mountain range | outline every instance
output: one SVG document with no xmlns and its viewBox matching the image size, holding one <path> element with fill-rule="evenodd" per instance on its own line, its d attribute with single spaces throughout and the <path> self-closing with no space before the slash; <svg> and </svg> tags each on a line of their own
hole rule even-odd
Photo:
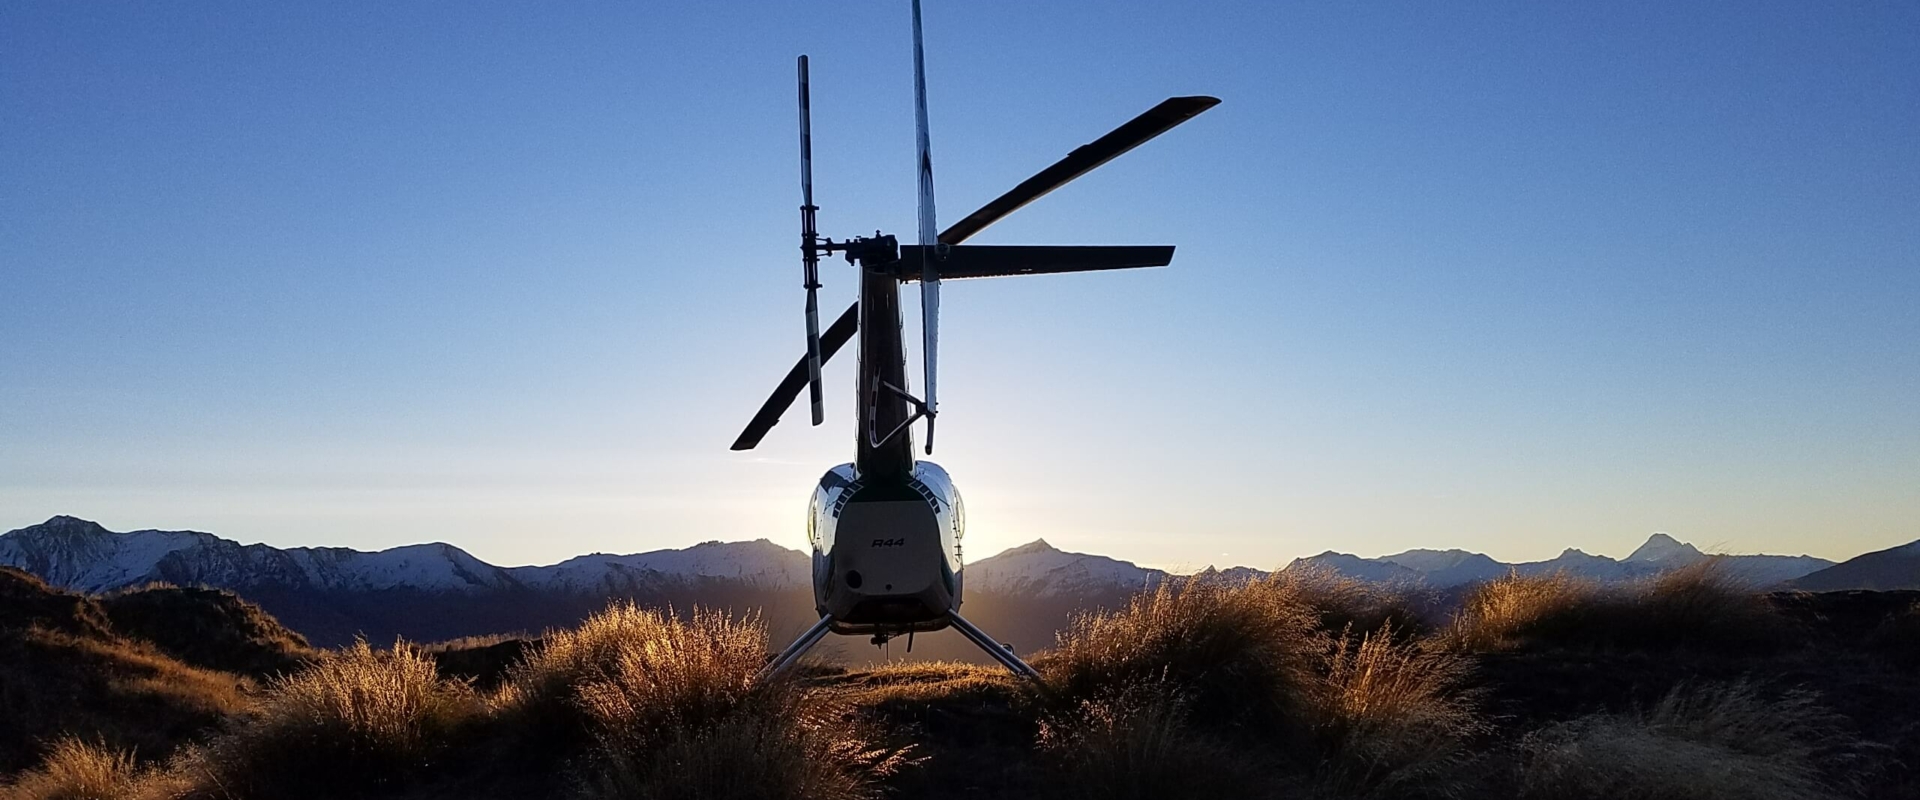
<svg viewBox="0 0 1920 800">
<path fill-rule="evenodd" d="M 240 592 L 319 644 L 395 636 L 425 640 L 568 625 L 615 598 L 677 606 L 764 607 L 773 627 L 803 626 L 811 612 L 809 555 L 768 541 L 716 542 L 629 555 L 589 554 L 545 566 L 497 567 L 446 543 L 415 544 L 371 553 L 350 549 L 246 545 L 205 532 L 147 530 L 119 533 L 83 519 L 58 515 L 42 523 L 0 534 L 0 564 L 32 572 L 57 587 L 99 593 L 159 582 L 211 586 Z M 1602 581 L 1632 581 L 1711 557 L 1664 533 L 1656 533 L 1624 560 L 1569 549 L 1551 560 L 1509 564 L 1470 551 L 1418 549 L 1372 559 L 1333 551 L 1295 560 L 1283 569 L 1321 568 L 1371 582 L 1449 590 L 1512 573 L 1531 575 L 1561 572 Z M 1040 540 L 969 563 L 966 573 L 969 608 L 1018 608 L 1009 598 L 1049 598 L 1058 605 L 1107 605 L 1167 579 L 1171 573 L 1104 556 L 1067 552 Z M 1920 588 L 1920 542 L 1838 564 L 1809 556 L 1749 555 L 1718 556 L 1729 569 L 1759 588 Z M 1202 577 L 1246 581 L 1268 574 L 1256 568 L 1203 569 Z"/>
</svg>

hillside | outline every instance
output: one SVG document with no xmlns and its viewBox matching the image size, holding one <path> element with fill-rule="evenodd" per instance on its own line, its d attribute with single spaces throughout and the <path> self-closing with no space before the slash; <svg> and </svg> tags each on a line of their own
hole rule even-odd
<svg viewBox="0 0 1920 800">
<path fill-rule="evenodd" d="M 0 711 L 0 780 L 50 752 L 47 768 L 15 774 L 8 800 L 85 796 L 299 800 L 356 796 L 397 798 L 826 797 L 1293 797 L 1295 788 L 1319 800 L 1409 800 L 1439 796 L 1598 800 L 1620 797 L 1909 800 L 1920 776 L 1920 593 L 1749 594 L 1710 563 L 1621 594 L 1553 578 L 1506 577 L 1477 589 L 1450 623 L 1431 627 L 1398 610 L 1396 596 L 1324 573 L 1161 585 L 1080 620 L 1049 651 L 1032 654 L 1047 681 L 1044 692 L 997 669 L 949 663 L 807 668 L 786 681 L 749 681 L 771 645 L 763 626 L 722 612 L 671 615 L 620 604 L 538 641 L 483 641 L 389 651 L 360 645 L 312 656 L 244 599 L 158 587 L 103 598 L 59 590 L 16 570 L 0 569 Z M 146 637 L 226 643 L 195 658 L 245 665 L 276 652 L 314 664 L 273 685 L 181 662 Z M 138 596 L 138 622 L 121 629 L 110 604 Z M 102 743 L 52 746 L 63 733 Z M 116 766 L 114 750 L 133 750 L 139 761 Z"/>
<path fill-rule="evenodd" d="M 66 733 L 159 758 L 187 739 L 242 711 L 258 683 L 248 676 L 221 671 L 211 665 L 228 664 L 294 670 L 305 664 L 306 647 L 267 617 L 251 612 L 230 595 L 200 602 L 238 612 L 207 615 L 157 589 L 107 601 L 58 589 L 20 570 L 0 566 L 0 721 L 0 772 L 21 769 L 34 761 L 51 738 Z M 146 612 L 163 608 L 181 612 L 156 618 Z M 142 636 L 165 628 L 158 642 Z"/>
<path fill-rule="evenodd" d="M 1809 591 L 1865 590 L 1920 590 L 1920 541 L 1910 544 L 1862 555 L 1793 580 L 1790 585 L 1794 588 Z"/>
</svg>

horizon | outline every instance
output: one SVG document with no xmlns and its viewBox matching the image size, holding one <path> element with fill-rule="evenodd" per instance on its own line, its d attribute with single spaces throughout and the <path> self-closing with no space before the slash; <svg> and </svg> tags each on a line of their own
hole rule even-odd
<svg viewBox="0 0 1920 800">
<path fill-rule="evenodd" d="M 1115 553 L 1060 548 L 1040 538 L 999 549 L 990 554 L 966 560 L 968 565 L 1037 544 L 1068 554 L 1107 558 L 1175 575 L 1188 575 L 1211 569 L 1250 568 L 1267 572 L 1283 569 L 1296 560 L 1334 554 L 1377 560 L 1414 551 L 1461 552 L 1486 556 L 1502 563 L 1519 564 L 1547 561 L 1552 559 L 1510 559 L 1458 546 L 1427 546 L 1373 555 L 1332 549 L 1292 556 L 1285 562 L 1269 565 L 1237 563 L 1171 564 L 1132 559 Z M 453 541 L 441 540 L 420 541 L 361 550 L 374 553 L 409 547 L 440 545 L 451 546 L 494 566 L 502 568 L 550 567 L 578 557 L 597 555 L 630 556 L 662 551 L 677 551 L 705 545 L 724 545 L 763 542 L 803 555 L 807 550 L 780 543 L 768 537 L 751 539 L 727 540 L 712 539 L 645 550 L 612 552 L 600 551 L 575 553 L 552 562 L 516 564 L 498 562 L 475 553 Z M 1626 553 L 1617 556 L 1572 545 L 1565 546 L 1555 557 L 1572 551 L 1624 561 L 1641 547 L 1663 535 L 1710 556 L 1731 555 L 1760 555 L 1821 558 L 1840 564 L 1854 557 L 1890 548 L 1881 548 L 1836 558 L 1803 553 L 1761 553 L 1735 552 L 1688 540 L 1665 531 L 1652 531 L 1642 543 Z M 135 528 L 119 529 L 96 520 L 69 514 L 57 514 L 40 523 L 8 529 L 5 534 L 64 519 L 97 525 L 115 535 L 148 532 L 208 534 L 244 545 L 266 544 L 283 549 L 319 547 L 315 545 L 276 545 L 234 536 L 218 531 L 185 529 Z"/>
<path fill-rule="evenodd" d="M 1169 95 L 1213 94 L 1223 105 L 993 226 L 978 244 L 1177 244 L 1167 269 L 958 282 L 945 292 L 939 461 L 967 499 L 968 543 L 992 553 L 1042 538 L 1072 552 L 1127 552 L 1142 564 L 1274 564 L 1321 551 L 1393 553 L 1439 543 L 1511 562 L 1549 560 L 1565 548 L 1627 553 L 1651 530 L 1731 550 L 1845 559 L 1920 538 L 1920 104 L 1920 6 L 1638 3 L 1572 9 L 1511 2 L 1471 8 L 928 2 L 925 11 L 933 162 L 944 223 Z M 826 367 L 828 426 L 792 409 L 752 455 L 726 447 L 802 349 L 793 57 L 811 56 L 815 197 L 823 235 L 913 231 L 913 117 L 906 2 L 793 6 L 342 8 L 10 5 L 0 10 L 0 107 L 11 124 L 0 191 L 0 433 L 0 515 L 40 520 L 78 508 L 121 527 L 238 532 L 273 546 L 388 547 L 439 538 L 493 564 L 551 563 L 582 552 L 647 552 L 683 539 L 805 543 L 803 507 L 818 475 L 851 457 L 850 353 Z M 850 297 L 851 270 L 823 263 L 824 310 Z"/>
</svg>

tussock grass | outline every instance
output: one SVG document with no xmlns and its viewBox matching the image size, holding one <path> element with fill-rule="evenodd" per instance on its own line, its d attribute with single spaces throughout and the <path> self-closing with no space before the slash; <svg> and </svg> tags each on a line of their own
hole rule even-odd
<svg viewBox="0 0 1920 800">
<path fill-rule="evenodd" d="M 1315 679 L 1311 670 L 1321 649 L 1312 612 L 1278 584 L 1258 582 L 1236 587 L 1191 581 L 1169 582 L 1136 597 L 1118 612 L 1081 615 L 1073 620 L 1055 649 L 1034 659 L 1054 696 L 1064 703 L 1102 702 L 1150 687 L 1180 698 L 1193 719 L 1225 727 L 1257 726 L 1278 734 L 1278 725 L 1299 717 L 1302 696 Z"/>
<path fill-rule="evenodd" d="M 1424 646 L 1383 620 L 1377 630 L 1362 632 L 1350 626 L 1337 637 L 1317 628 L 1318 615 L 1296 583 L 1262 580 L 1237 587 L 1189 583 L 1143 595 L 1122 611 L 1080 618 L 1054 651 L 1036 660 L 1051 688 L 1042 717 L 1040 742 L 1058 766 L 1065 794 L 1085 796 L 1246 796 L 1249 790 L 1269 796 L 1316 796 L 1350 798 L 1463 797 L 1473 782 L 1462 772 L 1471 738 L 1486 729 L 1476 710 L 1476 696 L 1462 687 L 1470 665 L 1461 653 Z"/>
<path fill-rule="evenodd" d="M 132 798 L 164 798 L 179 790 L 178 783 L 159 771 L 140 768 L 130 752 L 114 750 L 101 744 L 91 744 L 72 737 L 64 737 L 53 743 L 40 766 L 24 772 L 0 787 L 0 800 L 128 800 Z"/>
<path fill-rule="evenodd" d="M 273 681 L 253 717 L 189 755 L 183 773 L 197 785 L 196 797 L 290 800 L 376 795 L 401 790 L 433 767 L 480 714 L 483 708 L 466 684 L 439 679 L 432 661 L 401 643 L 389 650 L 376 650 L 362 641 L 326 655 L 306 671 Z"/>
<path fill-rule="evenodd" d="M 1527 577 L 1513 575 L 1483 584 L 1470 592 L 1445 635 L 1454 646 L 1467 651 L 1482 652 L 1542 645 L 1569 647 L 1602 647 L 1661 651 L 1687 648 L 1738 654 L 1766 652 L 1782 646 L 1793 634 L 1787 620 L 1749 583 L 1732 574 L 1719 559 L 1706 559 L 1628 586 L 1608 587 L 1562 574 Z"/>
<path fill-rule="evenodd" d="M 1792 692 L 1776 700 L 1763 699 L 1751 684 L 1737 683 L 1676 688 L 1650 709 L 1637 713 L 1592 715 L 1530 733 L 1520 744 L 1523 760 L 1520 785 L 1526 797 L 1611 800 L 1817 800 L 1844 795 L 1820 770 L 1821 757 L 1858 749 L 1834 715 L 1821 708 L 1810 694 Z"/>
<path fill-rule="evenodd" d="M 1364 581 L 1344 575 L 1321 564 L 1290 566 L 1261 580 L 1267 590 L 1290 596 L 1317 616 L 1319 628 L 1336 633 L 1350 629 L 1369 632 L 1389 627 L 1407 636 L 1421 635 L 1429 627 L 1423 617 L 1414 610 L 1409 589 Z"/>
<path fill-rule="evenodd" d="M 1349 630 L 1328 648 L 1321 681 L 1311 704 L 1317 744 L 1322 754 L 1318 782 L 1326 793 L 1343 798 L 1396 797 L 1467 797 L 1472 784 L 1461 768 L 1470 761 L 1469 742 L 1488 728 L 1477 709 L 1478 694 L 1462 688 L 1470 672 L 1470 663 L 1460 654 L 1401 639 L 1390 627 L 1357 636 Z"/>
<path fill-rule="evenodd" d="M 1042 750 L 1053 755 L 1058 766 L 1051 795 L 1078 800 L 1166 800 L 1274 796 L 1268 754 L 1195 727 L 1180 695 L 1144 686 L 1107 696 L 1080 700 L 1071 708 L 1042 722 L 1037 741 Z"/>
<path fill-rule="evenodd" d="M 756 619 L 737 620 L 719 613 L 696 610 L 689 618 L 624 608 L 610 613 L 623 618 L 581 628 L 644 630 L 650 635 L 603 648 L 603 642 L 557 641 L 529 664 L 528 679 L 568 669 L 583 676 L 574 696 L 599 745 L 585 774 L 586 798 L 871 798 L 880 796 L 879 781 L 908 763 L 904 751 L 879 744 L 877 732 L 833 699 L 807 691 L 791 678 L 755 679 L 767 653 L 764 630 Z"/>
<path fill-rule="evenodd" d="M 1581 623 L 1581 615 L 1599 600 L 1602 590 L 1598 584 L 1562 573 L 1525 577 L 1514 574 L 1480 584 L 1468 593 L 1445 635 L 1450 642 L 1467 651 L 1488 651 L 1512 647 L 1525 637 L 1543 634 L 1564 636 Z"/>
</svg>

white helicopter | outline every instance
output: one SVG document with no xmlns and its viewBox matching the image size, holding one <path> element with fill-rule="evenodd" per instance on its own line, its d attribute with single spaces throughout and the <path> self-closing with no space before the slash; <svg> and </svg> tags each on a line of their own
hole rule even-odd
<svg viewBox="0 0 1920 800">
<path fill-rule="evenodd" d="M 824 423 L 821 366 L 859 332 L 856 460 L 828 470 L 813 493 L 808 521 L 818 622 L 767 664 L 763 675 L 785 670 L 828 633 L 871 636 L 877 645 L 897 636 L 952 627 L 1016 674 L 1037 679 L 1034 668 L 961 616 L 964 515 L 962 499 L 942 467 L 915 457 L 911 427 L 924 418 L 929 456 L 938 412 L 936 382 L 939 287 L 941 280 L 1163 266 L 1171 262 L 1173 246 L 976 246 L 962 242 L 1028 203 L 1216 105 L 1216 97 L 1173 97 L 1063 158 L 946 229 L 937 230 L 929 139 L 920 1 L 912 1 L 912 16 L 918 163 L 918 243 L 901 246 L 894 236 L 880 234 L 838 242 L 818 236 L 813 202 L 807 56 L 799 56 L 801 223 L 807 349 L 733 444 L 733 451 L 755 448 L 805 387 L 810 391 L 812 425 Z M 816 298 L 820 256 L 837 252 L 860 269 L 859 299 L 821 333 Z M 908 392 L 899 286 L 918 281 L 923 325 L 924 401 Z"/>
</svg>

